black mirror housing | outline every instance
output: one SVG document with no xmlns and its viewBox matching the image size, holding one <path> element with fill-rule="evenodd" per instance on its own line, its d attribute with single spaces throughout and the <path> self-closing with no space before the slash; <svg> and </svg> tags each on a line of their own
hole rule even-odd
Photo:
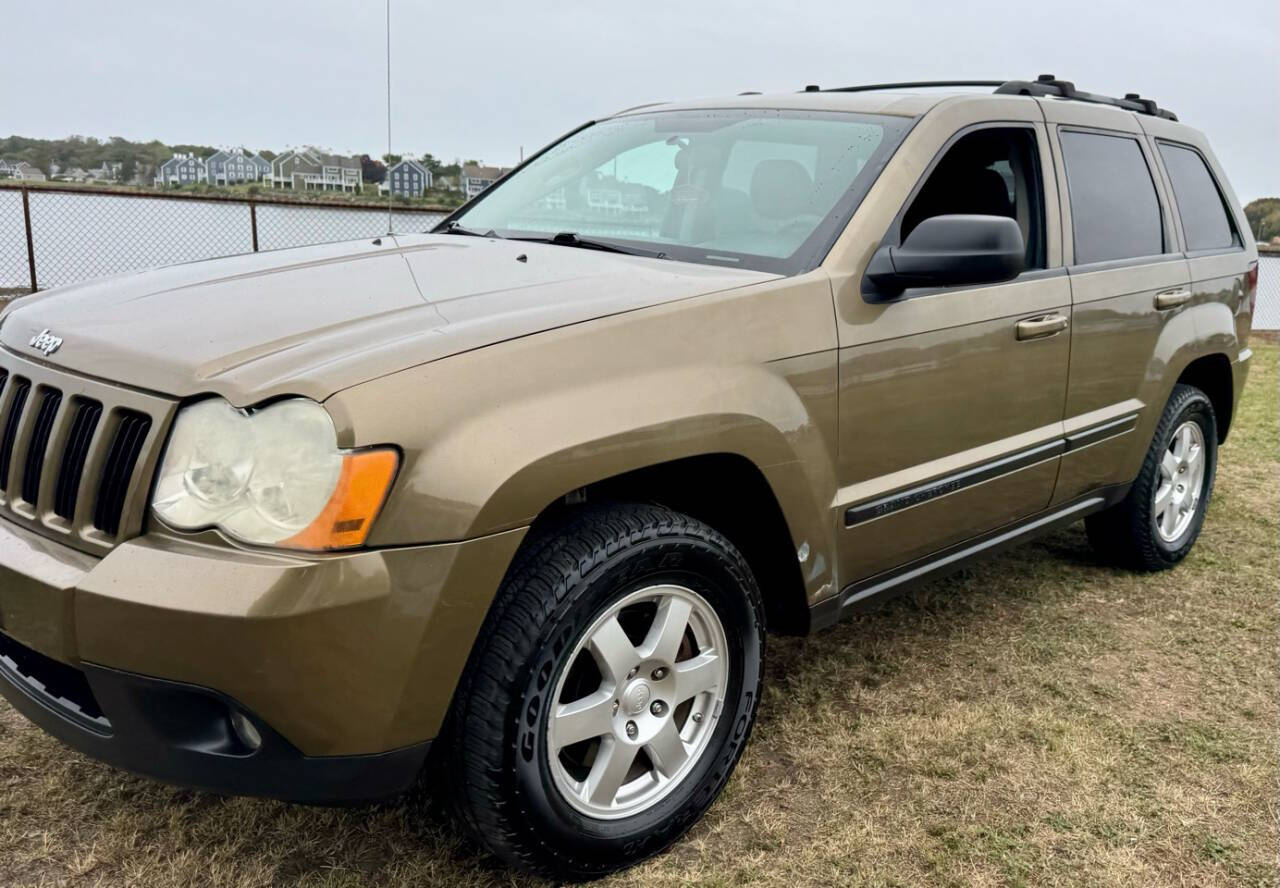
<svg viewBox="0 0 1280 888">
<path fill-rule="evenodd" d="M 1015 219 L 1001 216 L 955 214 L 930 217 L 920 222 L 900 246 L 886 245 L 877 250 L 867 267 L 866 278 L 872 285 L 872 291 L 866 294 L 871 300 L 893 298 L 912 287 L 939 287 L 1003 282 L 1017 277 L 1025 268 L 1025 246 L 1020 228 Z"/>
</svg>

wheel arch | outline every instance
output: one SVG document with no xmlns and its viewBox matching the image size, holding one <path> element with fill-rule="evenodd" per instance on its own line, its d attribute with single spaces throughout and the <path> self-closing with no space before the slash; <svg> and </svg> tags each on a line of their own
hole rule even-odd
<svg viewBox="0 0 1280 888">
<path fill-rule="evenodd" d="M 772 634 L 803 635 L 809 632 L 809 604 L 803 568 L 787 517 L 767 477 L 750 459 L 733 452 L 715 452 L 682 458 L 638 468 L 579 487 L 548 504 L 534 520 L 527 541 L 551 532 L 582 506 L 604 502 L 645 502 L 658 504 L 700 520 L 726 536 L 743 555 L 757 580 L 766 609 L 767 627 Z M 808 561 L 814 556 L 812 544 L 807 549 Z"/>
<path fill-rule="evenodd" d="M 1217 352 L 1200 356 L 1190 361 L 1178 375 L 1176 382 L 1193 386 L 1204 392 L 1212 404 L 1216 420 L 1218 444 L 1225 442 L 1233 418 L 1234 400 L 1234 385 L 1231 361 L 1225 353 Z"/>
</svg>

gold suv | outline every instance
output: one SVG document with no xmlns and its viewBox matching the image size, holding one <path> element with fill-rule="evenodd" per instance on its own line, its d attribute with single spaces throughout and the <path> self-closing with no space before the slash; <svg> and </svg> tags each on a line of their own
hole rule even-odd
<svg viewBox="0 0 1280 888">
<path fill-rule="evenodd" d="M 193 787 L 319 803 L 393 796 L 428 769 L 481 842 L 511 864 L 558 878 L 593 878 L 661 851 L 701 817 L 728 781 L 757 716 L 766 632 L 802 634 L 962 561 L 1082 518 L 1102 553 L 1142 571 L 1174 567 L 1196 541 L 1213 488 L 1216 456 L 1245 380 L 1258 267 L 1244 217 L 1204 137 L 1146 98 L 1095 96 L 1050 77 L 994 84 L 896 84 L 644 106 L 587 124 L 548 147 L 428 233 L 203 261 L 46 292 L 17 301 L 0 318 L 0 685 L 14 707 L 70 746 L 122 768 Z"/>
</svg>

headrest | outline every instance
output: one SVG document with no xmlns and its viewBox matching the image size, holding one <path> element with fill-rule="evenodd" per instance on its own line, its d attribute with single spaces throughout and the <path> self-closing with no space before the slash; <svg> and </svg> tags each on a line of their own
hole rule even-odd
<svg viewBox="0 0 1280 888">
<path fill-rule="evenodd" d="M 752 176 L 750 193 L 754 210 L 761 216 L 771 219 L 787 219 L 800 215 L 810 203 L 812 196 L 813 182 L 807 170 L 798 161 L 787 159 L 767 159 L 757 164 Z"/>
</svg>

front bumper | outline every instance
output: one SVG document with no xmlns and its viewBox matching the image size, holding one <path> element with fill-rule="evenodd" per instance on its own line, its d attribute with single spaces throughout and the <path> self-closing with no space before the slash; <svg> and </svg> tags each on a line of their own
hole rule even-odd
<svg viewBox="0 0 1280 888">
<path fill-rule="evenodd" d="M 64 743 L 106 763 L 165 782 L 230 795 L 257 795 L 305 803 L 348 803 L 384 799 L 400 793 L 413 782 L 430 748 L 427 742 L 379 754 L 307 757 L 262 721 L 230 698 L 208 689 L 141 676 L 88 664 L 79 670 L 40 655 L 0 632 L 0 693 L 28 719 Z M 244 740 L 231 724 L 233 712 L 253 724 L 257 735 Z"/>
<path fill-rule="evenodd" d="M 310 560 L 153 535 L 118 546 L 99 561 L 5 521 L 0 523 L 0 691 L 16 709 L 67 744 L 115 765 L 166 781 L 214 791 L 318 802 L 369 799 L 393 794 L 411 782 L 444 718 L 471 647 L 523 530 L 455 544 L 374 551 Z M 259 749 L 248 749 L 232 729 L 232 713 L 248 718 L 263 740 Z"/>
</svg>

